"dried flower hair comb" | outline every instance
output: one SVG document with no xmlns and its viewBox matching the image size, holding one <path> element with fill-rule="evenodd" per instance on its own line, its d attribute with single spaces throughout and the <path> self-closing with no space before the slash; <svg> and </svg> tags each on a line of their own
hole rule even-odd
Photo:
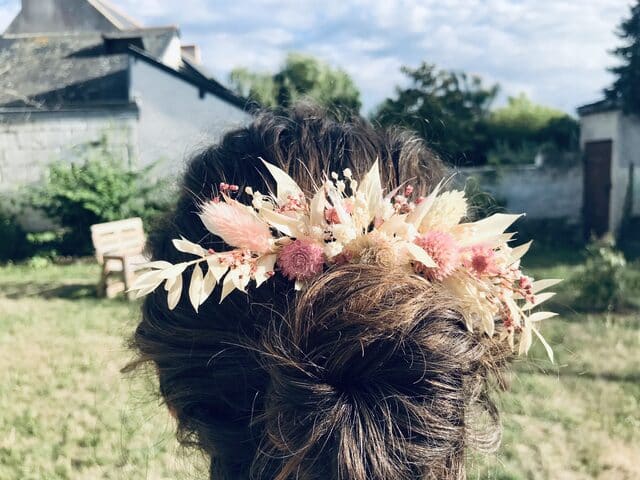
<svg viewBox="0 0 640 480">
<path fill-rule="evenodd" d="M 278 186 L 275 195 L 266 195 L 247 187 L 246 193 L 252 197 L 251 205 L 244 205 L 231 197 L 237 186 L 221 183 L 219 196 L 201 205 L 199 216 L 207 230 L 234 249 L 216 253 L 184 238 L 172 240 L 176 250 L 194 255 L 194 260 L 176 264 L 156 260 L 142 266 L 146 271 L 138 277 L 131 289 L 140 297 L 149 294 L 164 283 L 169 309 L 174 309 L 181 298 L 184 273 L 188 266 L 193 266 L 188 288 L 190 302 L 196 311 L 209 297 L 218 283 L 222 282 L 220 302 L 236 288 L 244 292 L 251 281 L 258 287 L 276 273 L 286 276 L 300 289 L 328 266 L 344 263 L 378 263 L 386 266 L 405 269 L 408 275 L 419 275 L 427 281 L 436 283 L 454 295 L 469 330 L 479 329 L 490 336 L 494 335 L 496 322 L 502 323 L 500 340 L 508 341 L 513 349 L 518 336 L 518 354 L 525 354 L 531 346 L 533 333 L 540 339 L 553 362 L 553 352 L 534 324 L 557 314 L 532 310 L 555 294 L 540 292 L 560 282 L 554 279 L 534 281 L 520 270 L 520 260 L 532 242 L 513 248 L 508 245 L 514 234 L 504 232 L 520 215 L 496 214 L 472 223 L 461 223 L 468 213 L 464 191 L 441 191 L 441 183 L 427 196 L 414 199 L 411 185 L 384 196 L 377 161 L 360 182 L 354 179 L 350 170 L 346 169 L 341 176 L 332 172 L 309 201 L 291 177 L 279 168 L 263 161 Z M 204 274 L 201 264 L 206 262 L 207 268 Z"/>
</svg>

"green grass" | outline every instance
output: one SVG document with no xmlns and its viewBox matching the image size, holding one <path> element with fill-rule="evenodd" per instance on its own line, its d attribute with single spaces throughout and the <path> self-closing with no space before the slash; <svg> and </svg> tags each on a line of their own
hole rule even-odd
<svg viewBox="0 0 640 480">
<path fill-rule="evenodd" d="M 132 332 L 138 315 L 138 304 L 94 298 L 98 269 L 89 263 L 64 266 L 1 266 L 0 272 L 0 479 L 183 479 L 208 478 L 204 459 L 179 448 L 174 438 L 175 424 L 152 393 L 152 380 L 144 376 L 124 377 L 119 371 L 130 357 L 124 339 Z M 636 312 L 609 315 L 579 314 L 571 310 L 571 286 L 562 288 L 553 307 L 564 312 L 562 316 L 544 322 L 543 333 L 555 349 L 557 364 L 551 365 L 537 343 L 527 358 L 517 361 L 510 391 L 499 397 L 504 426 L 503 446 L 495 456 L 470 456 L 468 479 L 604 479 L 619 480 L 640 478 L 640 338 L 640 315 Z M 571 276 L 582 259 L 557 252 L 535 252 L 527 264 L 534 276 Z M 640 267 L 630 267 L 630 275 L 640 276 Z"/>
<path fill-rule="evenodd" d="M 125 338 L 132 332 L 138 312 L 137 305 L 118 300 L 98 300 L 94 288 L 99 273 L 94 265 L 73 265 L 64 267 L 54 266 L 38 269 L 21 266 L 0 268 L 0 370 L 3 375 L 0 384 L 0 479 L 42 480 L 55 479 L 157 479 L 204 478 L 202 463 L 193 462 L 182 454 L 174 438 L 175 425 L 167 413 L 150 394 L 151 386 L 144 376 L 124 378 L 120 371 L 130 357 L 125 347 Z"/>
</svg>

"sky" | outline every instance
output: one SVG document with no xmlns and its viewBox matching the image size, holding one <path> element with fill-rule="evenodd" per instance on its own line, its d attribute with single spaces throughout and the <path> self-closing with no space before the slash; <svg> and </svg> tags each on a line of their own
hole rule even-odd
<svg viewBox="0 0 640 480">
<path fill-rule="evenodd" d="M 602 90 L 612 81 L 606 69 L 617 62 L 608 52 L 620 42 L 613 33 L 622 18 L 628 15 L 630 0 L 268 0 L 112 0 L 113 4 L 147 26 L 177 24 L 180 28 L 183 42 L 199 44 L 202 52 L 204 66 L 222 83 L 226 83 L 230 70 L 240 66 L 260 71 L 274 71 L 281 65 L 287 53 L 293 51 L 311 54 L 348 72 L 361 90 L 365 114 L 394 92 L 396 86 L 406 83 L 400 66 L 417 66 L 424 60 L 444 69 L 460 70 L 480 75 L 489 83 L 498 82 L 501 86 L 500 104 L 509 96 L 524 92 L 536 102 L 552 106 L 574 114 L 577 106 L 600 99 Z M 0 31 L 4 29 L 19 10 L 21 0 L 0 0 Z"/>
</svg>

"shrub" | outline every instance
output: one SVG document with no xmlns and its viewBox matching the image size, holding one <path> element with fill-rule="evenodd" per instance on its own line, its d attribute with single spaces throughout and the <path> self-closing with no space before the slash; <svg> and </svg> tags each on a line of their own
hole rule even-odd
<svg viewBox="0 0 640 480">
<path fill-rule="evenodd" d="M 29 242 L 27 240 L 27 234 L 20 225 L 15 214 L 9 211 L 7 208 L 0 205 L 0 262 L 13 261 L 21 260 L 27 257 L 30 252 Z"/>
<path fill-rule="evenodd" d="M 612 241 L 591 243 L 587 248 L 588 255 L 584 267 L 579 271 L 574 279 L 574 283 L 578 291 L 576 302 L 577 307 L 584 310 L 595 311 L 615 310 L 624 305 L 625 282 L 624 277 L 624 272 L 626 265 L 626 261 L 622 252 L 616 250 Z"/>
<path fill-rule="evenodd" d="M 470 177 L 466 180 L 464 188 L 469 207 L 469 212 L 472 218 L 478 219 L 487 217 L 496 213 L 504 212 L 506 204 L 506 200 L 502 198 L 497 198 L 483 189 L 479 179 L 475 177 Z"/>
<path fill-rule="evenodd" d="M 70 163 L 53 164 L 49 169 L 46 182 L 33 196 L 31 204 L 62 228 L 62 237 L 57 251 L 64 255 L 76 255 L 91 254 L 92 248 L 89 228 L 92 224 L 139 216 L 148 224 L 167 204 L 170 198 L 166 182 L 155 180 L 151 177 L 151 167 L 140 170 L 132 170 L 126 163 L 110 152 L 106 138 L 99 142 L 82 146 L 79 150 L 78 159 Z"/>
<path fill-rule="evenodd" d="M 524 216 L 518 223 L 517 229 L 518 233 L 518 240 L 523 241 L 535 240 L 535 245 L 541 245 L 547 247 L 553 247 L 564 250 L 569 249 L 583 250 L 585 244 L 582 226 L 565 217 L 542 219 L 534 219 Z"/>
</svg>

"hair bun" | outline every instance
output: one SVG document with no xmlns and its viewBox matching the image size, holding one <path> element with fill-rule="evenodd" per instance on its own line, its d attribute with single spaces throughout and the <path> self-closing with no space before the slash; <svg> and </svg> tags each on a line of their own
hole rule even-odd
<svg viewBox="0 0 640 480">
<path fill-rule="evenodd" d="M 490 447 L 497 445 L 499 430 L 496 411 L 486 395 L 488 374 L 500 374 L 506 355 L 503 347 L 480 335 L 468 332 L 452 301 L 422 279 L 374 265 L 344 265 L 327 272 L 300 294 L 295 309 L 285 323 L 275 318 L 264 337 L 264 367 L 271 376 L 271 384 L 266 393 L 263 416 L 264 436 L 256 467 L 280 472 L 278 478 L 346 478 L 355 480 L 413 478 L 456 478 L 462 469 L 460 453 L 472 438 L 467 407 L 475 406 L 490 414 L 492 421 L 486 426 Z"/>
</svg>

